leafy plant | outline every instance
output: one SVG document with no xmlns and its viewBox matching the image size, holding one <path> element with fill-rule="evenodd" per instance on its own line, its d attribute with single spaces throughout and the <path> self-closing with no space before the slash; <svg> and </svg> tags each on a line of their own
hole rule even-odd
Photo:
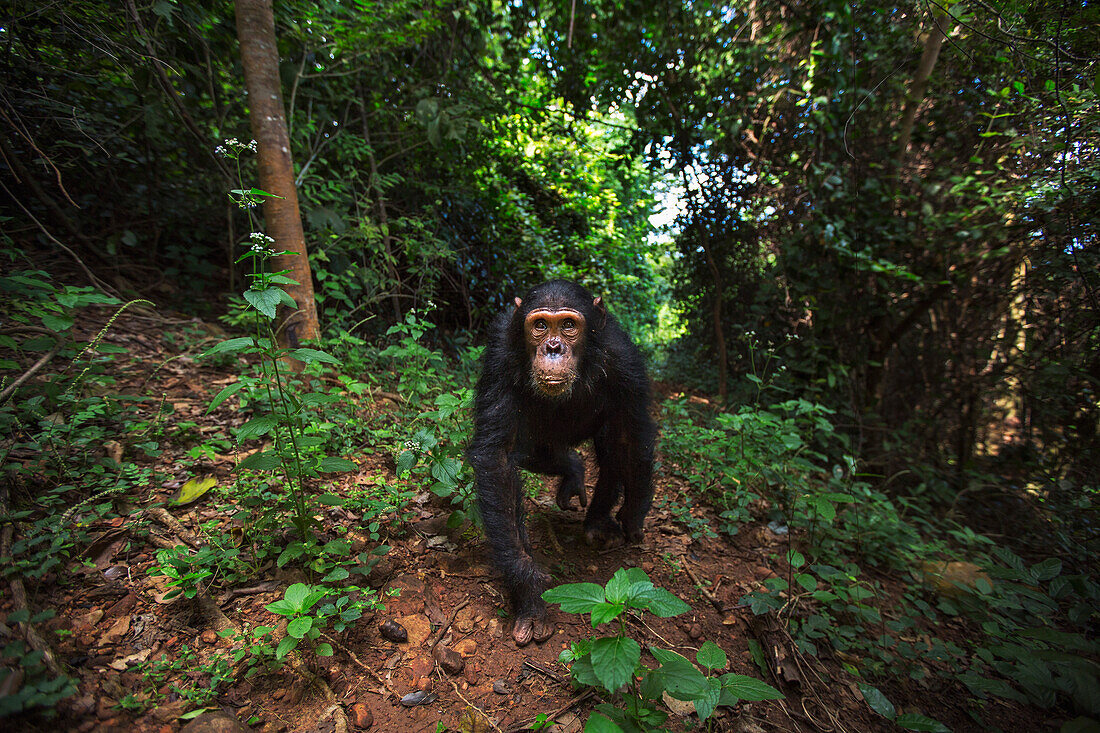
<svg viewBox="0 0 1100 733">
<path fill-rule="evenodd" d="M 335 632 L 341 632 L 361 616 L 364 608 L 374 609 L 381 606 L 373 593 L 354 587 L 345 588 L 346 593 L 338 594 L 324 585 L 312 586 L 302 583 L 295 583 L 287 588 L 283 598 L 267 605 L 265 609 L 287 619 L 286 637 L 279 643 L 274 652 L 274 660 L 281 660 L 304 640 L 317 656 L 330 656 L 334 653 L 331 644 L 316 641 L 330 624 Z M 358 596 L 354 601 L 352 593 Z M 326 602 L 317 607 L 322 601 Z"/>
<path fill-rule="evenodd" d="M 782 694 L 765 683 L 750 677 L 729 673 L 715 677 L 707 676 L 686 658 L 675 652 L 650 645 L 649 653 L 659 663 L 656 668 L 643 666 L 641 645 L 627 636 L 626 614 L 639 614 L 646 611 L 660 617 L 672 617 L 691 610 L 689 606 L 667 590 L 655 586 L 644 572 L 637 568 L 618 569 L 604 587 L 591 583 L 567 584 L 547 590 L 542 596 L 545 601 L 558 604 L 565 612 L 590 614 L 592 628 L 611 622 L 617 627 L 617 634 L 575 642 L 558 659 L 569 665 L 572 678 L 576 684 L 594 687 L 618 699 L 622 706 L 603 703 L 597 706 L 586 727 L 586 731 L 656 730 L 666 721 L 667 714 L 657 709 L 656 704 L 664 692 L 676 699 L 692 702 L 701 720 L 706 720 L 719 705 L 734 705 L 740 700 L 782 699 Z M 696 661 L 710 672 L 724 668 L 728 661 L 724 652 L 712 642 L 705 642 L 697 652 Z"/>
</svg>

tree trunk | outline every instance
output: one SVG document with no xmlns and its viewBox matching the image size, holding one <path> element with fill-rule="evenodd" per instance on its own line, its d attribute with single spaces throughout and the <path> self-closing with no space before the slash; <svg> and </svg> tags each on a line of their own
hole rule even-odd
<svg viewBox="0 0 1100 733">
<path fill-rule="evenodd" d="M 288 276 L 299 284 L 283 286 L 297 304 L 297 310 L 280 307 L 276 327 L 280 345 L 293 348 L 305 341 L 318 339 L 319 327 L 310 268 L 298 204 L 279 74 L 279 61 L 271 0 L 235 0 L 236 21 L 250 111 L 250 125 L 258 146 L 259 188 L 277 196 L 264 199 L 264 212 L 267 234 L 274 238 L 276 249 L 296 253 L 275 257 L 271 263 L 276 270 L 289 270 Z"/>
<path fill-rule="evenodd" d="M 917 70 L 909 88 L 897 138 L 897 147 L 895 155 L 895 170 L 899 170 L 907 153 L 919 107 L 924 98 L 929 78 L 938 58 L 948 27 L 949 18 L 946 13 L 937 10 L 933 12 L 932 25 L 924 42 L 924 50 Z"/>
</svg>

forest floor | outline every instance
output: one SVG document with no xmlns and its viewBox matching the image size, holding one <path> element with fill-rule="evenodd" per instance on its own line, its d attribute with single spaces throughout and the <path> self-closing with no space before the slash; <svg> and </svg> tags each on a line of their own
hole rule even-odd
<svg viewBox="0 0 1100 733">
<path fill-rule="evenodd" d="M 373 588 L 400 590 L 338 638 L 333 657 L 302 656 L 273 674 L 246 677 L 239 667 L 207 707 L 214 712 L 189 723 L 188 731 L 241 730 L 330 732 L 340 730 L 504 732 L 530 729 L 539 714 L 548 715 L 562 732 L 580 732 L 597 698 L 574 689 L 558 654 L 573 641 L 593 635 L 587 617 L 550 610 L 555 633 L 547 642 L 517 649 L 510 635 L 511 618 L 479 533 L 470 527 L 447 529 L 448 512 L 426 489 L 400 514 L 383 518 L 383 541 L 392 547 L 367 578 Z M 33 609 L 56 608 L 57 616 L 42 625 L 60 660 L 78 682 L 78 694 L 60 703 L 55 720 L 25 719 L 20 729 L 80 731 L 176 731 L 188 724 L 178 717 L 195 706 L 172 690 L 206 681 L 199 669 L 217 655 L 225 656 L 234 641 L 216 635 L 218 629 L 278 626 L 279 618 L 266 609 L 292 583 L 311 580 L 303 573 L 269 564 L 248 582 L 192 599 L 165 600 L 164 577 L 147 573 L 156 563 L 157 545 L 201 542 L 202 528 L 233 523 L 224 506 L 215 506 L 215 491 L 188 507 L 172 507 L 167 501 L 198 469 L 170 444 L 153 463 L 172 478 L 145 495 L 116 497 L 122 516 L 91 521 L 92 539 L 79 559 L 59 569 L 56 581 L 27 587 Z M 680 617 L 631 619 L 628 633 L 643 645 L 654 644 L 692 657 L 703 641 L 712 640 L 728 654 L 729 671 L 764 679 L 785 694 L 785 700 L 750 702 L 718 710 L 704 728 L 725 731 L 831 731 L 853 733 L 897 729 L 870 709 L 839 659 L 826 653 L 818 659 L 801 655 L 779 624 L 737 605 L 743 596 L 773 574 L 787 572 L 773 558 L 785 556 L 788 538 L 759 523 L 744 525 L 735 537 L 706 537 L 671 514 L 669 502 L 685 489 L 662 471 L 642 546 L 596 550 L 580 542 L 582 512 L 558 510 L 549 490 L 530 500 L 529 526 L 539 559 L 559 583 L 606 582 L 619 567 L 641 567 L 653 581 L 687 601 L 693 609 Z M 151 391 L 175 408 L 171 420 L 194 421 L 205 432 L 235 419 L 227 406 L 207 416 L 209 399 L 237 377 L 233 367 L 215 368 L 184 358 L 162 363 L 175 354 L 156 323 L 121 319 L 107 339 L 128 349 L 140 366 L 119 379 L 120 392 Z M 960 685 L 949 686 L 936 675 L 885 690 L 901 711 L 914 705 L 957 730 L 979 729 L 965 711 L 975 703 Z M 997 701 L 985 703 L 984 718 L 1006 730 L 1039 730 L 1049 725 L 1041 712 Z M 394 472 L 390 455 L 345 455 L 362 466 L 336 479 L 333 493 L 355 489 L 367 476 Z M 335 537 L 340 526 L 355 540 L 361 518 L 341 507 L 323 508 L 321 538 Z M 700 728 L 693 711 L 673 702 L 669 724 L 677 731 Z M 222 456 L 200 468 L 228 486 L 233 456 Z M 138 510 L 158 501 L 179 524 L 166 528 Z M 394 619 L 408 631 L 408 642 L 395 644 L 381 636 L 380 625 Z M 772 665 L 767 675 L 755 664 L 747 643 L 758 640 Z M 148 663 L 165 657 L 186 662 L 161 667 L 161 677 L 149 678 Z M 416 706 L 403 706 L 401 699 L 416 690 L 428 693 Z M 383 399 L 368 406 L 376 415 L 396 405 Z M 448 672 L 436 658 L 442 649 L 452 650 Z M 912 579 L 883 577 L 878 580 L 896 588 Z M 588 486 L 593 487 L 598 469 L 589 458 Z M 3 594 L 0 611 L 11 613 L 12 596 Z M 704 522 L 710 510 L 694 506 L 693 515 Z M 143 704 L 122 705 L 123 700 L 150 700 Z"/>
</svg>

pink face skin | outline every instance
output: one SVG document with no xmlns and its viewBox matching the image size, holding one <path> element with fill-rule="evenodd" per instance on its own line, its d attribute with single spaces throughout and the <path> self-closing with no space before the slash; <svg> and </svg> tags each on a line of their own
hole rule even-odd
<svg viewBox="0 0 1100 733">
<path fill-rule="evenodd" d="M 563 397 L 569 394 L 577 375 L 585 331 L 585 319 L 583 314 L 571 308 L 535 309 L 524 318 L 524 331 L 528 354 L 532 361 L 532 379 L 534 388 L 541 394 L 550 397 Z"/>
</svg>

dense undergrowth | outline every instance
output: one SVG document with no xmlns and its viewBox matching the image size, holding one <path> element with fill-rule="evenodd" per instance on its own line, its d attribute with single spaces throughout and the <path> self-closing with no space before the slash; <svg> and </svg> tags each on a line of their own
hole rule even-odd
<svg viewBox="0 0 1100 733">
<path fill-rule="evenodd" d="M 446 353 L 433 346 L 432 325 L 411 313 L 379 343 L 371 345 L 345 333 L 292 355 L 307 365 L 292 373 L 259 317 L 255 334 L 216 341 L 199 326 L 164 333 L 174 356 L 163 365 L 142 364 L 107 338 L 114 320 L 142 304 L 122 304 L 90 290 L 59 285 L 45 272 L 26 269 L 0 278 L 7 310 L 2 336 L 5 399 L 0 407 L 5 581 L 29 592 L 46 583 L 71 583 L 94 521 L 118 517 L 148 528 L 151 490 L 173 476 L 192 476 L 168 505 L 184 505 L 207 495 L 232 522 L 204 528 L 203 549 L 163 548 L 154 569 L 170 592 L 191 598 L 255 579 L 272 565 L 302 569 L 309 581 L 292 585 L 267 609 L 288 621 L 280 639 L 269 626 L 238 631 L 234 655 L 195 667 L 198 684 L 180 691 L 202 711 L 235 669 L 260 674 L 278 667 L 294 649 L 310 658 L 333 654 L 331 640 L 386 600 L 361 581 L 387 549 L 385 524 L 401 517 L 415 493 L 426 487 L 451 506 L 450 523 L 476 533 L 471 474 L 461 457 L 469 436 L 471 392 L 480 349 L 463 345 Z M 1080 526 L 1064 526 L 1043 511 L 1041 486 L 1029 504 L 1055 537 L 1049 556 L 1023 559 L 1009 548 L 1009 539 L 975 533 L 944 501 L 934 473 L 901 494 L 863 468 L 829 408 L 782 394 L 776 385 L 753 379 L 756 399 L 731 410 L 676 394 L 660 403 L 661 503 L 692 535 L 733 536 L 753 522 L 785 540 L 786 551 L 770 559 L 777 574 L 741 601 L 755 614 L 772 614 L 785 625 L 802 654 L 836 660 L 854 677 L 872 709 L 913 730 L 940 730 L 933 709 L 897 714 L 890 693 L 937 676 L 963 688 L 976 726 L 992 698 L 1004 698 L 1073 716 L 1100 717 L 1095 623 L 1100 594 L 1088 547 L 1072 543 Z M 46 714 L 75 687 L 63 668 L 20 638 L 5 645 L 3 715 Z M 158 380 L 172 363 L 189 371 L 209 364 L 238 372 L 206 407 L 221 427 L 174 418 L 172 405 L 158 396 Z M 646 672 L 668 688 L 710 710 L 736 681 L 686 683 L 672 672 L 691 663 L 652 651 L 666 672 Z M 599 722 L 658 726 L 664 719 L 628 696 L 625 714 L 603 705 Z M 187 665 L 187 657 L 145 663 L 150 693 L 124 701 L 135 709 L 152 704 L 166 665 Z M 578 682 L 614 693 L 616 685 L 578 667 L 592 646 L 565 655 Z M 645 574 L 624 579 L 620 595 L 636 583 L 637 604 L 621 598 L 619 612 L 657 602 Z M 338 493 L 332 481 L 365 456 L 373 468 L 369 479 Z M 322 530 L 317 514 L 336 508 L 358 517 L 355 529 Z M 6 624 L 32 628 L 49 616 L 32 604 L 12 609 Z M 214 458 L 231 454 L 237 464 L 231 481 L 202 480 Z M 43 365 L 21 384 L 12 381 L 36 362 Z M 614 606 L 611 583 L 595 604 Z M 1095 488 L 1080 491 L 1086 517 Z M 642 662 L 628 654 L 626 676 Z"/>
</svg>

